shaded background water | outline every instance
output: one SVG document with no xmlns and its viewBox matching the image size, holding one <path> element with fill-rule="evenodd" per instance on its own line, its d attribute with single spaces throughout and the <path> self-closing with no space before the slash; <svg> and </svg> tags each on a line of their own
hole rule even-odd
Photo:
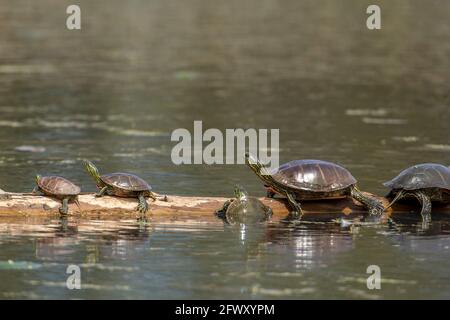
<svg viewBox="0 0 450 320">
<path fill-rule="evenodd" d="M 79 1 L 82 11 L 82 31 L 69 31 L 65 27 L 67 1 L 0 1 L 0 187 L 9 191 L 31 191 L 36 172 L 60 174 L 80 183 L 86 191 L 95 189 L 78 162 L 85 157 L 96 161 L 103 171 L 133 171 L 149 181 L 158 192 L 185 195 L 228 195 L 236 182 L 245 185 L 255 196 L 264 194 L 258 179 L 244 166 L 206 165 L 174 166 L 170 160 L 170 133 L 178 127 L 192 130 L 193 120 L 202 120 L 204 128 L 280 128 L 280 162 L 298 158 L 318 158 L 343 164 L 359 179 L 361 188 L 376 193 L 387 192 L 380 184 L 407 166 L 422 162 L 450 163 L 449 93 L 450 73 L 450 3 L 446 1 L 378 1 L 382 9 L 382 30 L 370 31 L 365 26 L 367 1 L 275 1 L 271 0 L 225 1 Z M 0 226 L 0 298 L 30 297 L 241 298 L 268 297 L 449 298 L 449 244 L 446 222 L 438 223 L 426 234 L 414 232 L 414 228 L 365 227 L 355 232 L 330 225 L 305 225 L 293 230 L 270 224 L 246 237 L 234 230 L 198 225 L 141 225 L 132 221 L 109 221 L 112 230 L 94 221 L 70 220 L 68 229 L 59 220 L 45 219 L 12 221 L 2 218 Z M 67 263 L 85 263 L 90 288 L 74 293 L 63 288 Z M 365 268 L 370 264 L 380 265 L 387 280 L 382 290 L 374 292 L 365 288 Z"/>
</svg>

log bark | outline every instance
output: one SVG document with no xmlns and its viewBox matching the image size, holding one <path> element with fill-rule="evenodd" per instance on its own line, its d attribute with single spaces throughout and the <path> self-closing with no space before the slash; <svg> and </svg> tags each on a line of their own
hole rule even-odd
<svg viewBox="0 0 450 320">
<path fill-rule="evenodd" d="M 204 220 L 215 219 L 214 211 L 221 207 L 228 198 L 218 197 L 193 197 L 169 195 L 167 201 L 158 200 L 154 202 L 150 201 L 150 211 L 146 214 L 150 219 L 164 220 L 185 219 Z M 59 215 L 58 209 L 61 204 L 58 200 L 44 196 L 39 196 L 28 193 L 1 193 L 0 198 L 0 216 L 36 216 Z M 70 204 L 70 214 L 76 216 L 110 217 L 115 216 L 137 216 L 136 208 L 137 204 L 137 199 L 112 197 L 108 196 L 97 198 L 92 194 L 81 194 L 79 198 L 81 213 L 75 204 Z M 305 214 L 304 219 L 328 220 L 343 217 L 351 218 L 364 216 L 366 211 L 359 202 L 350 198 L 343 199 L 308 201 L 301 202 Z M 259 198 L 266 204 L 271 207 L 274 213 L 273 219 L 277 220 L 285 217 L 289 211 L 286 201 L 282 199 Z M 417 202 L 411 201 L 396 204 L 386 212 L 392 215 L 405 215 L 414 213 L 417 215 L 420 210 Z M 433 204 L 433 216 L 437 214 L 441 216 L 450 218 L 450 204 L 443 204 L 439 205 Z M 387 205 L 388 201 L 386 198 L 374 196 Z"/>
</svg>

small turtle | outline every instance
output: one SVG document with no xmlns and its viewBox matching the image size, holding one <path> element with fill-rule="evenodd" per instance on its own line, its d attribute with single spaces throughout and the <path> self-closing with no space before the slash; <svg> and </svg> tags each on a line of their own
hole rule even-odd
<svg viewBox="0 0 450 320">
<path fill-rule="evenodd" d="M 95 180 L 97 186 L 100 190 L 96 195 L 96 197 L 101 197 L 106 194 L 108 195 L 122 197 L 138 198 L 139 202 L 137 209 L 137 211 L 143 213 L 147 212 L 149 207 L 145 197 L 150 197 L 154 201 L 157 199 L 155 194 L 151 190 L 151 186 L 146 181 L 135 175 L 128 173 L 113 173 L 100 176 L 98 170 L 92 162 L 85 160 L 84 163 L 85 167 L 88 172 Z"/>
<path fill-rule="evenodd" d="M 78 196 L 81 191 L 80 187 L 79 187 L 70 181 L 62 177 L 58 176 L 44 176 L 36 175 L 36 181 L 37 185 L 33 191 L 33 193 L 37 194 L 39 193 L 62 200 L 62 206 L 58 211 L 63 215 L 67 215 L 69 210 L 68 205 L 71 201 L 75 202 L 80 209 L 78 200 Z"/>
<path fill-rule="evenodd" d="M 431 217 L 432 201 L 439 202 L 450 202 L 450 168 L 440 164 L 430 163 L 425 163 L 410 167 L 402 171 L 398 176 L 391 180 L 384 183 L 383 185 L 392 189 L 386 197 L 393 199 L 386 209 L 392 206 L 399 199 L 407 197 L 414 197 L 422 204 L 421 215 L 424 223 L 431 221 Z"/>
<path fill-rule="evenodd" d="M 266 221 L 272 216 L 272 212 L 271 208 L 263 204 L 260 200 L 255 197 L 250 197 L 245 189 L 241 186 L 236 185 L 234 189 L 235 199 L 233 199 L 226 201 L 220 210 L 216 211 L 216 215 L 232 225 L 239 223 L 246 224 L 254 224 Z"/>
<path fill-rule="evenodd" d="M 286 197 L 292 210 L 291 215 L 295 218 L 301 218 L 303 214 L 300 204 L 296 200 L 315 200 L 343 198 L 349 196 L 360 202 L 368 209 L 370 214 L 379 216 L 385 210 L 381 202 L 372 197 L 363 194 L 357 187 L 357 181 L 348 170 L 334 163 L 318 160 L 294 160 L 282 165 L 272 173 L 268 171 L 259 161 L 248 153 L 245 154 L 246 163 L 265 184 L 268 192 L 268 197 L 272 197 L 277 193 Z"/>
</svg>

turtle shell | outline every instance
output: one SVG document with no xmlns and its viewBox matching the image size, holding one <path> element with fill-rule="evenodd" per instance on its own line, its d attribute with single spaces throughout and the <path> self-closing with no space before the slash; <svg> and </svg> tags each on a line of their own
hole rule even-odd
<svg viewBox="0 0 450 320">
<path fill-rule="evenodd" d="M 56 176 L 48 176 L 46 177 L 41 177 L 38 182 L 39 188 L 47 194 L 54 195 L 78 195 L 81 191 L 80 187 L 79 187 L 70 181 L 62 177 Z"/>
<path fill-rule="evenodd" d="M 447 167 L 440 164 L 430 163 L 426 163 L 422 164 L 419 164 L 408 168 L 402 171 L 398 176 L 391 180 L 384 183 L 383 185 L 392 189 L 398 189 L 413 190 L 427 188 L 440 188 L 450 190 L 450 168 Z"/>
<path fill-rule="evenodd" d="M 147 191 L 151 190 L 150 185 L 145 181 L 139 177 L 135 175 L 127 173 L 113 173 L 109 174 L 103 175 L 100 178 L 105 184 L 122 190 L 139 192 L 142 191 Z"/>
<path fill-rule="evenodd" d="M 252 197 L 247 197 L 242 199 L 234 199 L 229 205 L 225 214 L 227 222 L 232 225 L 238 223 L 249 224 L 253 224 L 263 222 L 269 219 L 272 215 L 272 209 L 262 203 L 259 199 Z"/>
<path fill-rule="evenodd" d="M 348 170 L 334 163 L 320 160 L 293 160 L 279 167 L 277 171 L 272 174 L 273 178 L 280 183 L 291 189 L 318 192 L 331 192 L 341 190 L 357 183 L 357 181 Z"/>
</svg>

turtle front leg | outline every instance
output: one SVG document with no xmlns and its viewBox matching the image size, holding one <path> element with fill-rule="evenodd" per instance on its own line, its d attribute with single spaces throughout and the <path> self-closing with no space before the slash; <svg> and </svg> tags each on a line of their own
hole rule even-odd
<svg viewBox="0 0 450 320">
<path fill-rule="evenodd" d="M 104 186 L 99 192 L 95 194 L 95 197 L 101 197 L 105 195 L 106 193 L 107 195 L 108 190 L 108 186 Z"/>
<path fill-rule="evenodd" d="M 431 222 L 431 218 L 432 204 L 429 196 L 424 192 L 420 190 L 417 190 L 409 193 L 413 196 L 421 203 L 422 207 L 420 214 L 421 214 L 423 223 L 427 224 L 427 223 Z"/>
<path fill-rule="evenodd" d="M 65 215 L 67 215 L 69 210 L 68 204 L 69 202 L 69 197 L 67 197 L 62 200 L 62 207 L 59 208 L 59 210 L 60 214 Z"/>
<path fill-rule="evenodd" d="M 148 211 L 149 207 L 145 197 L 145 193 L 140 193 L 138 196 L 139 204 L 137 208 L 137 210 L 141 213 L 146 213 Z"/>
<path fill-rule="evenodd" d="M 39 187 L 40 186 L 36 186 L 32 191 L 32 194 L 37 195 L 44 195 L 44 194 Z"/>
<path fill-rule="evenodd" d="M 385 210 L 385 209 L 381 202 L 371 197 L 364 195 L 357 187 L 353 186 L 351 189 L 351 197 L 362 203 L 364 207 L 368 209 L 370 215 L 381 216 Z"/>
<path fill-rule="evenodd" d="M 269 198 L 274 198 L 274 197 L 276 194 L 270 187 L 269 185 L 264 185 L 264 186 L 266 189 L 266 197 Z"/>
<path fill-rule="evenodd" d="M 269 198 L 274 198 L 276 194 L 276 193 L 270 190 L 267 190 L 266 197 Z"/>
<path fill-rule="evenodd" d="M 290 212 L 290 216 L 294 218 L 295 219 L 299 220 L 302 218 L 303 214 L 303 212 L 300 205 L 296 200 L 294 195 L 292 193 L 288 192 L 285 194 L 292 211 Z"/>
<path fill-rule="evenodd" d="M 226 218 L 225 217 L 225 214 L 230 204 L 231 204 L 233 200 L 228 200 L 226 201 L 225 201 L 221 209 L 216 210 L 215 212 L 216 216 L 222 219 Z"/>
</svg>

